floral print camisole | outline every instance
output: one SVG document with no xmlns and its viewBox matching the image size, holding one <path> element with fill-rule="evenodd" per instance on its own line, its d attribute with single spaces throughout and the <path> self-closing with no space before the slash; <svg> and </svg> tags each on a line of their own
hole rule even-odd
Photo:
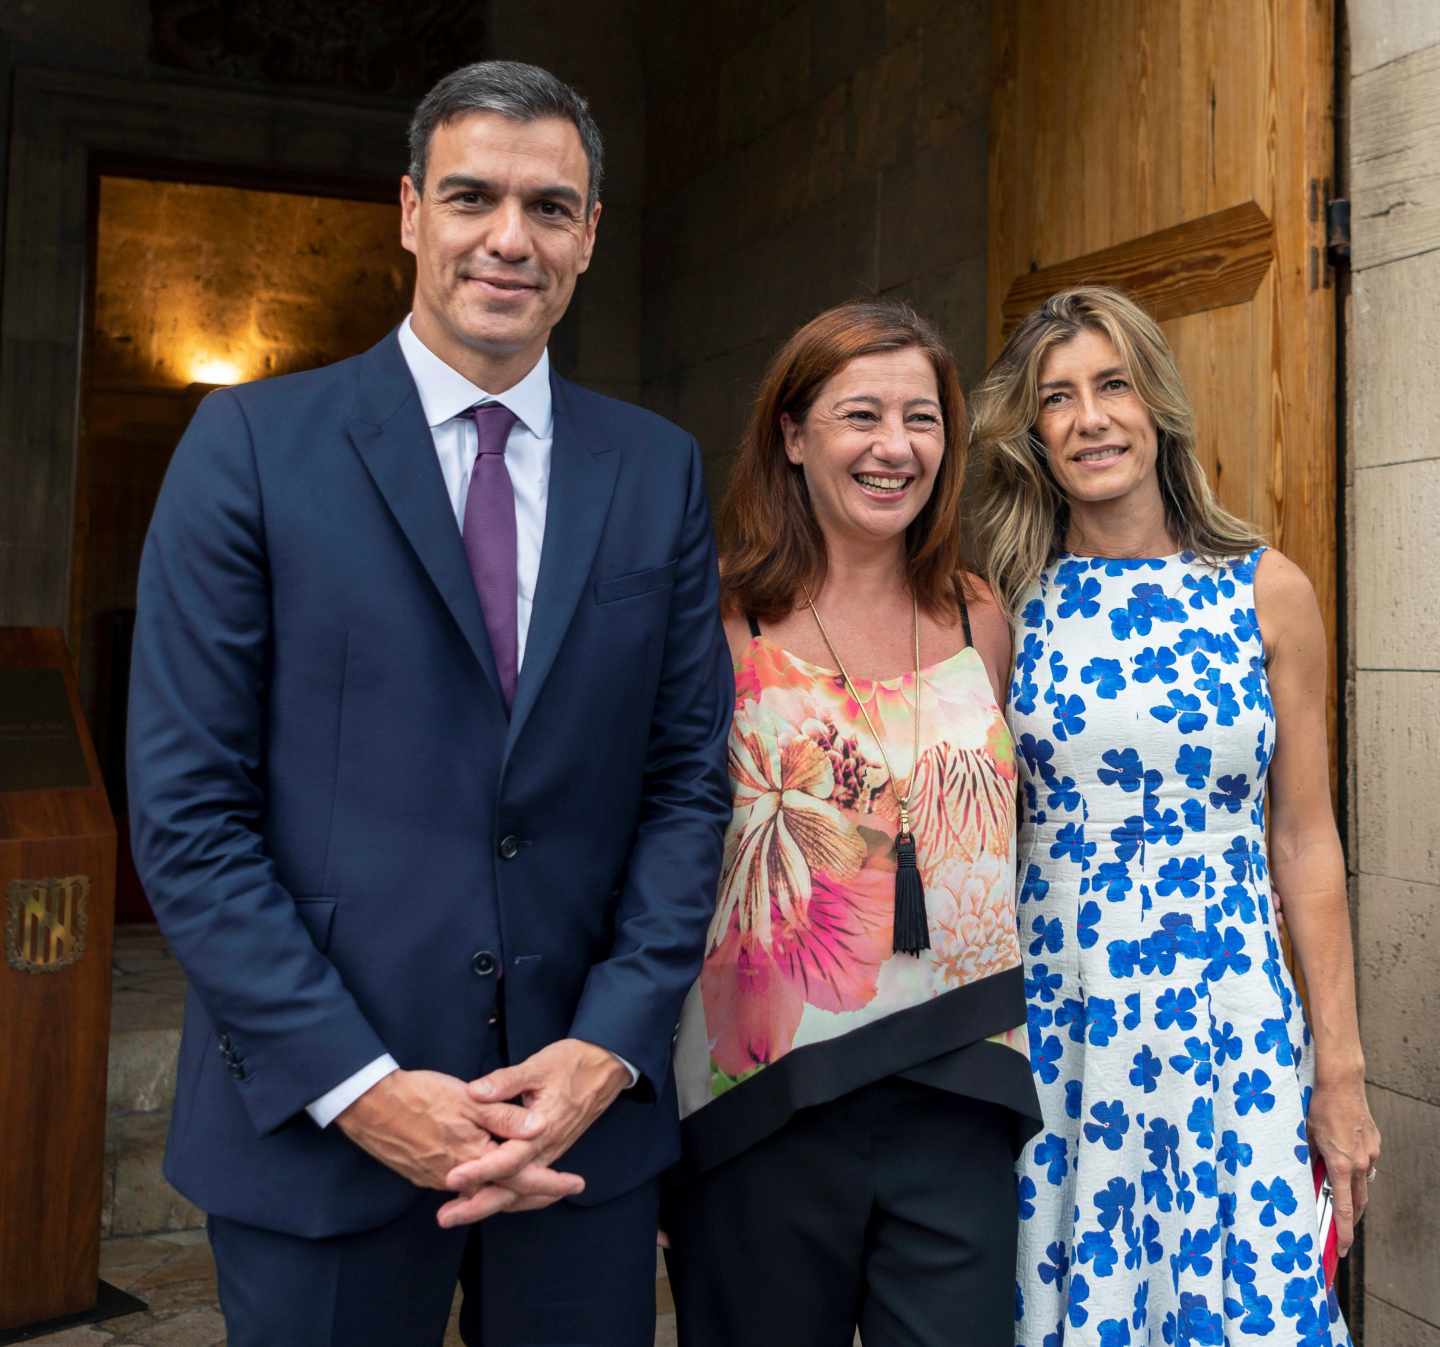
<svg viewBox="0 0 1440 1347">
<path fill-rule="evenodd" d="M 838 673 L 804 661 L 766 638 L 752 621 L 754 636 L 735 663 L 737 698 L 728 752 L 734 804 L 719 892 L 700 978 L 686 1001 L 677 1037 L 675 1062 L 687 1167 L 709 1169 L 778 1130 L 797 1109 L 825 1103 L 893 1074 L 1010 1108 L 1017 1115 L 1017 1143 L 1032 1133 L 1039 1114 L 1029 1070 L 1015 903 L 1015 748 L 979 652 L 972 645 L 921 672 L 920 750 L 910 806 L 929 925 L 930 948 L 919 955 L 892 952 L 898 808 L 886 764 L 861 710 Z M 915 675 L 853 680 L 903 786 L 912 772 Z"/>
</svg>

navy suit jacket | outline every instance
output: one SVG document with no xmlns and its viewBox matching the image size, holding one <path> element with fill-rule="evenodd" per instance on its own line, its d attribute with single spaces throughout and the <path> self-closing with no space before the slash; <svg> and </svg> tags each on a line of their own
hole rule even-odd
<svg viewBox="0 0 1440 1347">
<path fill-rule="evenodd" d="M 418 1190 L 305 1113 L 305 1106 L 387 1050 L 404 1066 L 472 1078 L 494 1064 L 486 1023 L 501 998 L 510 1061 L 570 1035 L 613 1049 L 642 1073 L 559 1164 L 586 1177 L 585 1203 L 603 1202 L 659 1172 L 679 1151 L 669 1049 L 681 1002 L 699 967 L 730 807 L 725 752 L 734 688 L 718 613 L 715 557 L 696 442 L 662 418 L 553 378 L 554 433 L 545 536 L 524 663 L 507 718 L 476 592 L 415 387 L 393 332 L 370 352 L 324 369 L 217 392 L 204 400 L 170 464 L 142 557 L 129 716 L 129 787 L 135 862 L 162 929 L 191 982 L 165 1172 L 173 1184 L 209 1213 L 312 1238 L 376 1227 L 404 1211 Z"/>
</svg>

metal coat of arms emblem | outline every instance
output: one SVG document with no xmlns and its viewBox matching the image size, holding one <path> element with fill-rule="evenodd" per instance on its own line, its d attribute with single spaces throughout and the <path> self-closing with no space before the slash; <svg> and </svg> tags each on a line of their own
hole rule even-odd
<svg viewBox="0 0 1440 1347">
<path fill-rule="evenodd" d="M 11 881 L 8 886 L 5 947 L 8 964 L 19 971 L 33 973 L 53 972 L 77 962 L 84 955 L 90 888 L 90 876 L 81 875 L 62 878 Z"/>
</svg>

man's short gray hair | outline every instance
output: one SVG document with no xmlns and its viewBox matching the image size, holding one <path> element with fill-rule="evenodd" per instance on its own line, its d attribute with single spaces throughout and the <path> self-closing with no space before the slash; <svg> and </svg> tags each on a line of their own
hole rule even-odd
<svg viewBox="0 0 1440 1347">
<path fill-rule="evenodd" d="M 493 112 L 517 121 L 527 122 L 552 117 L 567 119 L 577 128 L 587 159 L 589 181 L 586 206 L 587 218 L 599 199 L 603 173 L 603 141 L 585 98 L 551 73 L 534 65 L 510 61 L 486 61 L 463 66 L 441 79 L 420 102 L 409 126 L 409 175 L 417 193 L 423 195 L 430 140 L 436 128 L 471 113 Z"/>
</svg>

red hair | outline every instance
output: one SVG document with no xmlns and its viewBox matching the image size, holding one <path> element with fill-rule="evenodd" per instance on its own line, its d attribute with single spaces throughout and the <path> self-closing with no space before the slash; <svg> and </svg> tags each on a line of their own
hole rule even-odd
<svg viewBox="0 0 1440 1347">
<path fill-rule="evenodd" d="M 740 613 L 775 622 L 794 609 L 804 586 L 818 591 L 827 570 L 825 543 L 801 468 L 786 457 L 781 416 L 802 423 L 822 386 L 852 360 L 866 355 L 911 349 L 923 350 L 934 370 L 942 414 L 944 449 L 931 496 L 904 534 L 907 580 L 919 603 L 933 614 L 952 615 L 964 586 L 960 524 L 964 445 L 967 440 L 966 410 L 954 359 L 932 326 L 902 302 L 865 298 L 830 308 L 798 330 L 772 360 L 765 373 L 742 438 L 719 517 L 722 607 L 727 614 Z"/>
</svg>

